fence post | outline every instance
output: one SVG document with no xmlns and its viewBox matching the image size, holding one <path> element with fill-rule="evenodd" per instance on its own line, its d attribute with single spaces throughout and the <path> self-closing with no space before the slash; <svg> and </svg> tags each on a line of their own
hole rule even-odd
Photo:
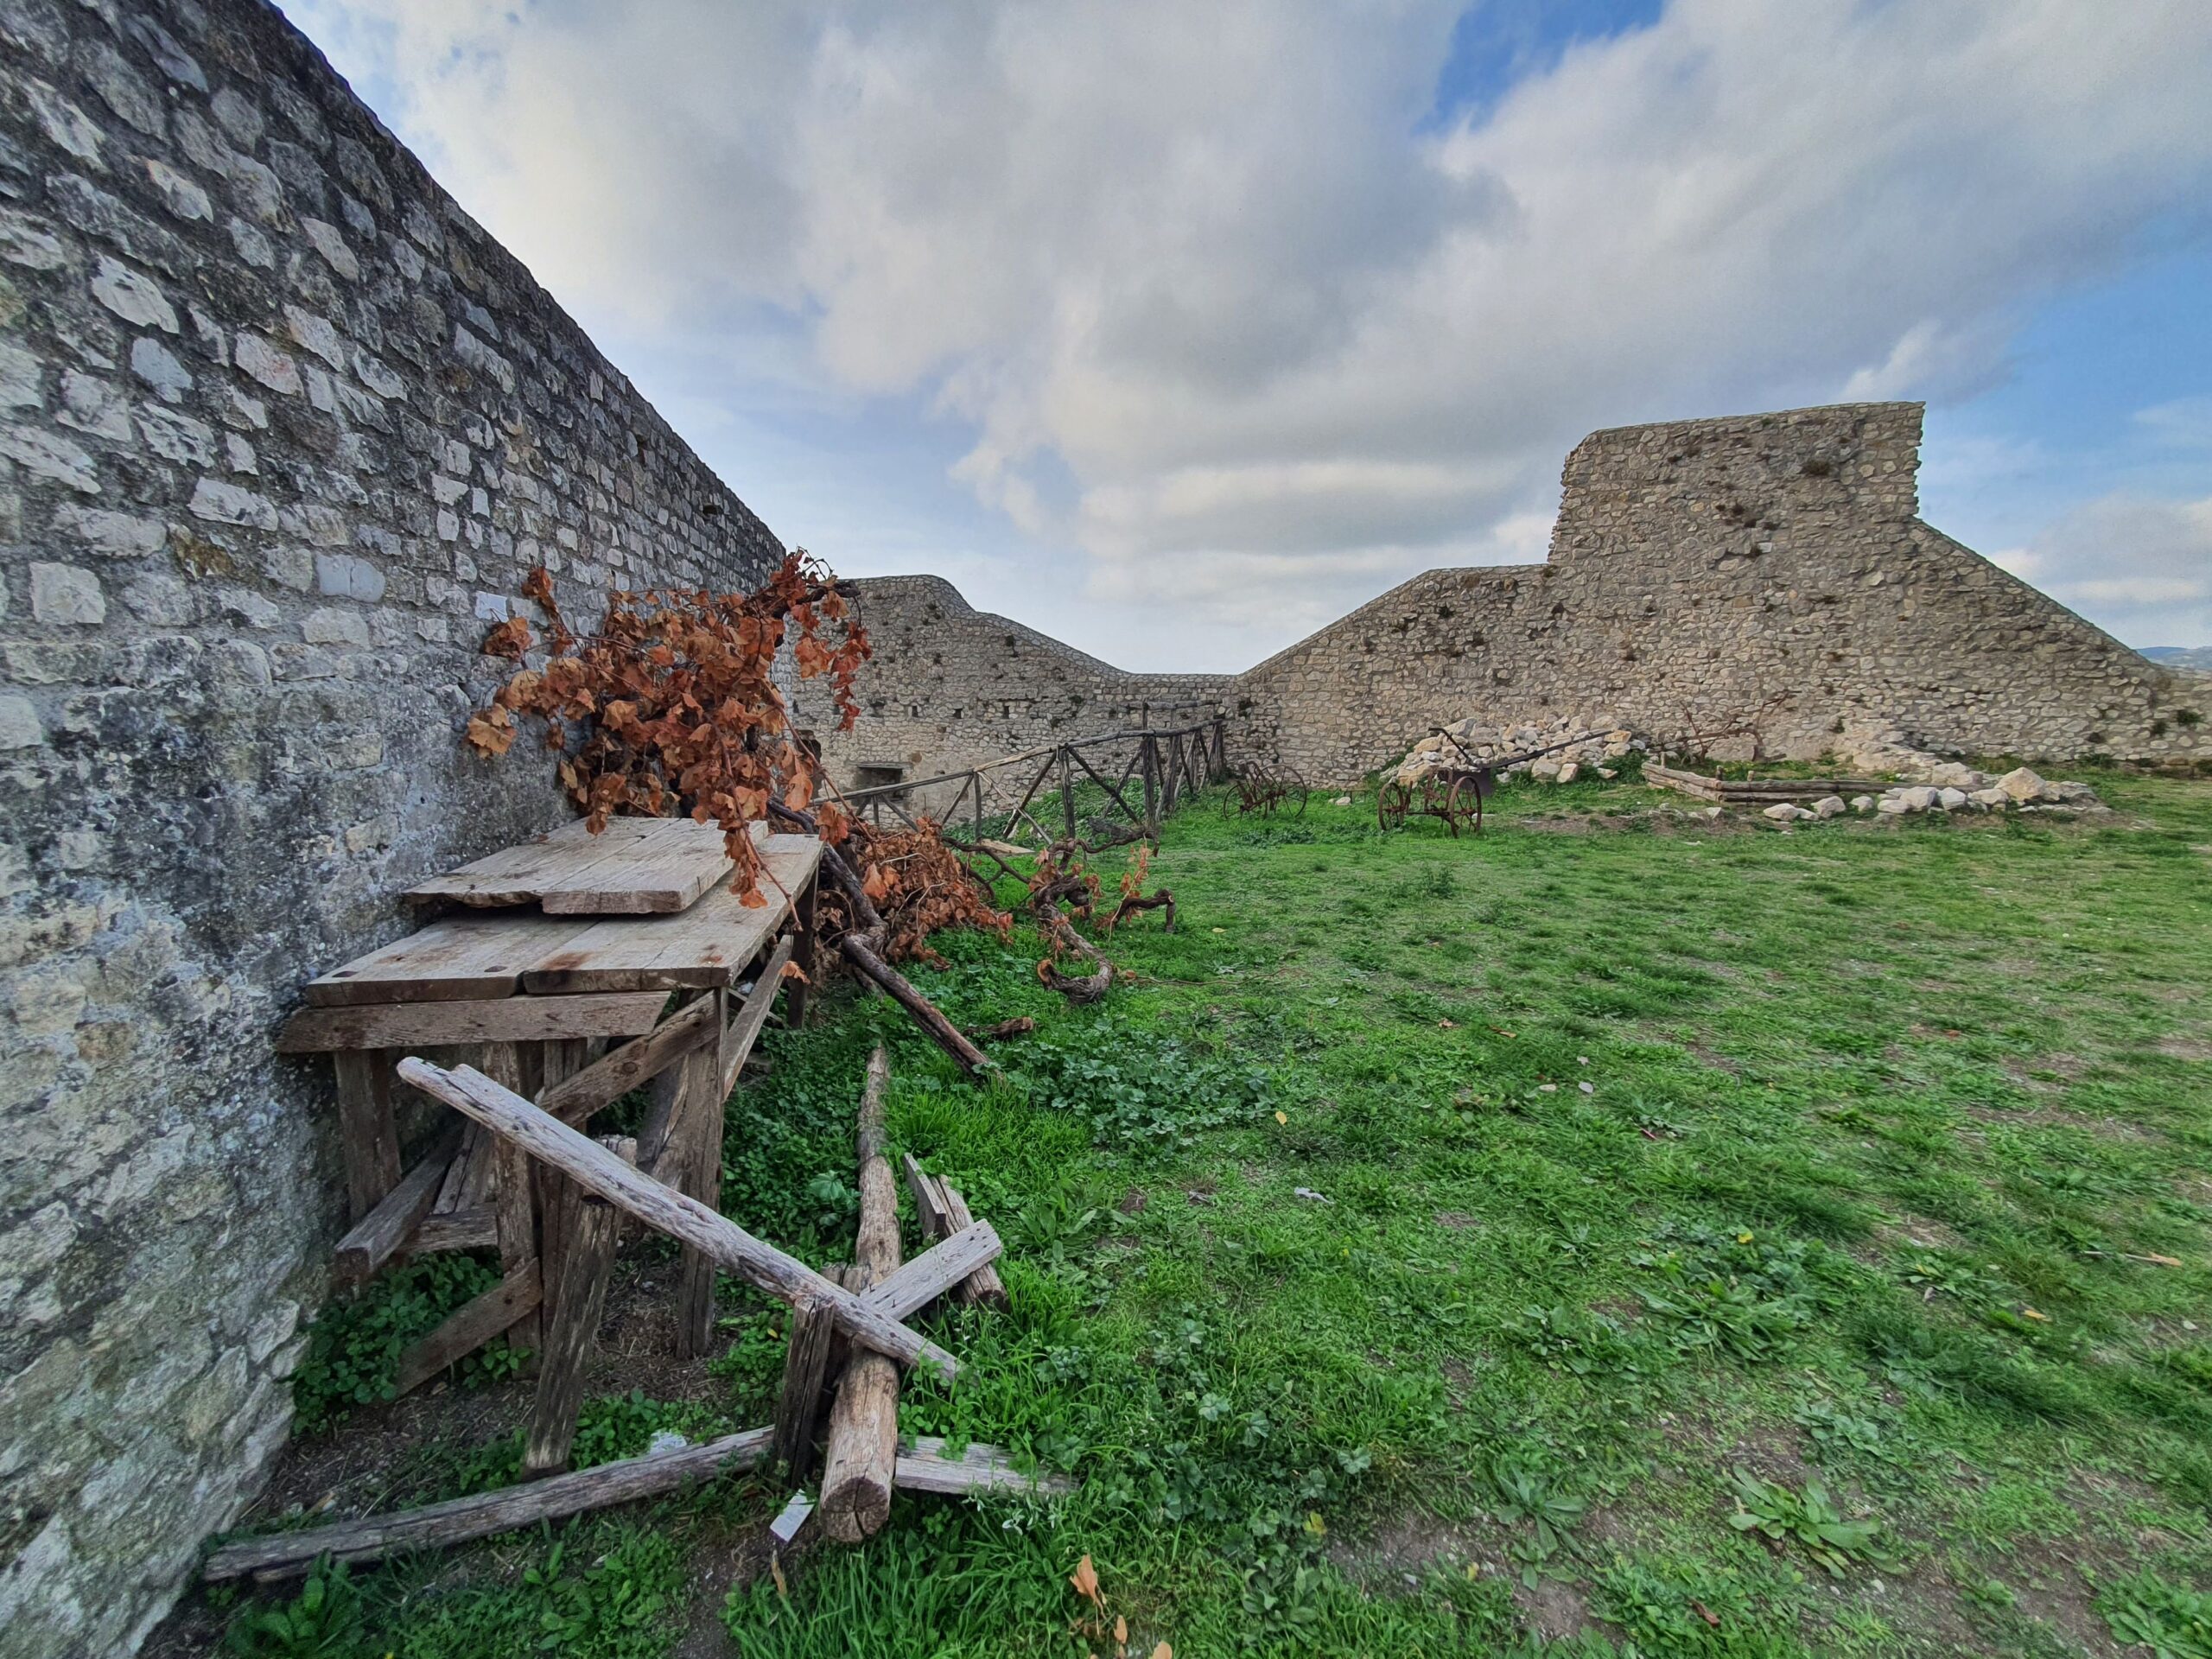
<svg viewBox="0 0 2212 1659">
<path fill-rule="evenodd" d="M 1210 771 L 1210 781 L 1218 782 L 1226 773 L 1225 745 L 1225 716 L 1217 712 L 1213 721 L 1213 747 L 1212 763 Z"/>
<path fill-rule="evenodd" d="M 1060 786 L 1063 802 L 1063 814 L 1066 836 L 1071 842 L 1077 839 L 1077 819 L 1073 785 L 1071 751 L 1064 745 L 1059 751 Z"/>
<path fill-rule="evenodd" d="M 1156 740 L 1147 734 L 1140 741 L 1140 768 L 1142 778 L 1146 827 L 1148 834 L 1156 842 L 1158 838 L 1160 818 L 1158 805 L 1158 760 Z"/>
</svg>

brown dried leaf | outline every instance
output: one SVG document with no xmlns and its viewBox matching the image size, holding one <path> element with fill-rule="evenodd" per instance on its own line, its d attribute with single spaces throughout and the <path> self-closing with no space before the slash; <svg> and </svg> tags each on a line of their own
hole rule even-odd
<svg viewBox="0 0 2212 1659">
<path fill-rule="evenodd" d="M 1090 1557 L 1086 1554 L 1081 1559 L 1077 1567 L 1069 1580 L 1077 1593 L 1086 1599 L 1103 1613 L 1103 1609 L 1098 1575 Z"/>
</svg>

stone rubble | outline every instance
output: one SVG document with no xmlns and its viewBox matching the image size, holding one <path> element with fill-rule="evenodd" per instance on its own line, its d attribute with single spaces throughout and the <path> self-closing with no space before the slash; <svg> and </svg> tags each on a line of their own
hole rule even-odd
<svg viewBox="0 0 2212 1659">
<path fill-rule="evenodd" d="M 1649 750 L 1649 741 L 1622 725 L 1616 715 L 1608 712 L 1585 717 L 1572 714 L 1530 721 L 1491 722 L 1470 716 L 1444 728 L 1444 734 L 1421 739 L 1393 771 L 1394 781 L 1410 786 L 1432 772 L 1453 766 L 1565 745 L 1553 752 L 1502 768 L 1506 774 L 1525 774 L 1541 782 L 1571 784 L 1588 770 L 1610 779 L 1618 770 L 1603 764 Z"/>
</svg>

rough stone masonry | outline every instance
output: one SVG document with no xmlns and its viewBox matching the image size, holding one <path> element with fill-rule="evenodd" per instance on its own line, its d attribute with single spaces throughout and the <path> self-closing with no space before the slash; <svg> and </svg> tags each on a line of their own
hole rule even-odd
<svg viewBox="0 0 2212 1659">
<path fill-rule="evenodd" d="M 232 1517 L 288 1427 L 287 1382 L 344 1207 L 334 1179 L 327 1065 L 274 1058 L 270 1038 L 303 978 L 405 930 L 390 895 L 416 878 L 546 827 L 564 813 L 545 770 L 465 754 L 457 729 L 493 683 L 476 646 L 536 564 L 585 605 L 611 582 L 753 586 L 782 554 L 777 540 L 688 450 L 518 264 L 465 215 L 274 10 L 252 0 L 0 0 L 0 1656 L 125 1653 L 171 1603 L 203 1535 Z"/>
<path fill-rule="evenodd" d="M 1600 430 L 1571 452 L 1548 557 L 1542 564 L 1433 570 L 1417 576 L 1240 676 L 1128 675 L 968 606 L 943 582 L 907 577 L 864 582 L 861 613 L 882 648 L 858 686 L 866 712 L 857 729 L 826 753 L 846 783 L 863 763 L 931 772 L 1033 741 L 1041 722 L 1007 718 L 1016 710 L 1044 710 L 1066 735 L 1090 733 L 1103 700 L 1117 714 L 1149 699 L 1213 698 L 1230 718 L 1231 749 L 1290 762 L 1313 784 L 1341 785 L 1395 761 L 1432 727 L 1463 719 L 1510 724 L 1573 713 L 1701 747 L 1757 743 L 1764 753 L 1812 757 L 1901 744 L 1967 755 L 2069 759 L 2094 753 L 2165 765 L 2212 760 L 2212 678 L 2163 669 L 1919 519 L 1916 492 L 1923 406 L 1885 403 Z"/>
</svg>

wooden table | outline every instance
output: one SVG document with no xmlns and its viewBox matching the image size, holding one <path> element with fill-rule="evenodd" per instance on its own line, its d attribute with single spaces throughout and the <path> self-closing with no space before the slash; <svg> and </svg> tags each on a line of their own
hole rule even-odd
<svg viewBox="0 0 2212 1659">
<path fill-rule="evenodd" d="M 665 855 L 632 859 L 643 886 L 606 878 L 641 832 L 621 829 L 610 848 L 561 831 L 418 887 L 410 898 L 485 907 L 442 916 L 414 933 L 314 979 L 278 1040 L 282 1052 L 330 1052 L 336 1072 L 340 1135 L 353 1227 L 338 1246 L 338 1277 L 357 1283 L 409 1254 L 497 1248 L 502 1282 L 461 1309 L 402 1357 L 398 1389 L 404 1393 L 499 1334 L 543 1356 L 526 1466 L 537 1473 L 563 1466 L 573 1431 L 582 1365 L 603 1298 L 614 1218 L 563 1178 L 473 1125 L 449 1132 L 410 1168 L 403 1169 L 393 1068 L 402 1056 L 445 1050 L 577 1127 L 631 1089 L 650 1086 L 650 1106 L 636 1136 L 609 1141 L 651 1175 L 718 1209 L 724 1103 L 787 979 L 786 1020 L 800 1022 L 814 957 L 814 902 L 822 844 L 810 836 L 761 836 L 760 901 L 749 906 L 728 890 L 718 837 L 685 864 Z M 687 1248 L 679 1280 L 679 1344 L 686 1354 L 704 1352 L 712 1327 L 713 1264 Z M 620 914 L 549 913 L 518 902 L 573 903 L 593 893 Z M 616 820 L 616 825 L 645 823 L 663 851 L 696 827 L 683 820 Z M 710 867 L 710 890 L 670 911 L 664 894 L 683 892 Z M 559 879 L 589 863 L 602 885 Z"/>
</svg>

